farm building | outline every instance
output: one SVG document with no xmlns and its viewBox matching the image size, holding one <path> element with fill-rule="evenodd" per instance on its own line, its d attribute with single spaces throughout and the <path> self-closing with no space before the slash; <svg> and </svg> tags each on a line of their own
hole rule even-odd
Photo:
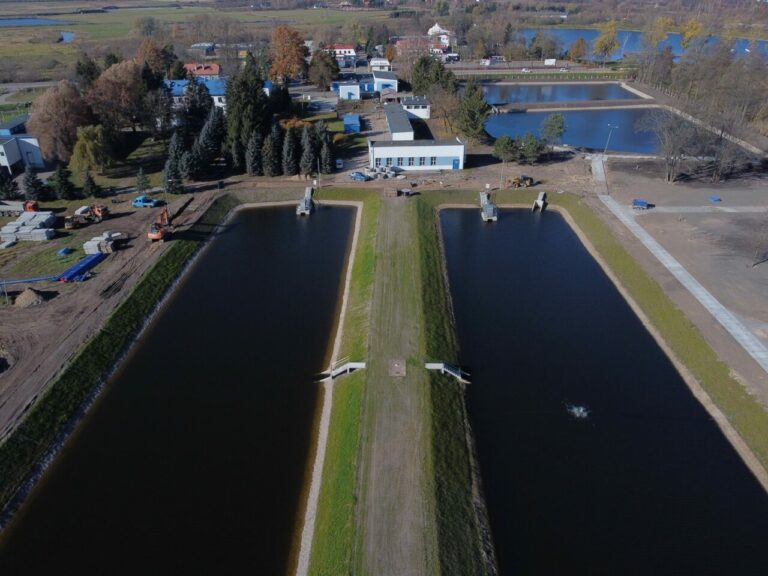
<svg viewBox="0 0 768 576">
<path fill-rule="evenodd" d="M 361 132 L 361 122 L 359 114 L 346 114 L 343 119 L 344 134 L 357 133 Z"/>
</svg>

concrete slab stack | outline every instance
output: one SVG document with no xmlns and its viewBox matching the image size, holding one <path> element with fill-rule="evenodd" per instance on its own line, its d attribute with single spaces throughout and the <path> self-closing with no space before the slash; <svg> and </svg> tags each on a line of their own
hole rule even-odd
<svg viewBox="0 0 768 576">
<path fill-rule="evenodd" d="M 45 241 L 49 240 L 55 236 L 55 232 L 52 228 L 55 222 L 56 218 L 53 212 L 24 212 L 13 222 L 6 224 L 0 231 L 0 242 L 4 243 L 12 241 Z"/>
</svg>

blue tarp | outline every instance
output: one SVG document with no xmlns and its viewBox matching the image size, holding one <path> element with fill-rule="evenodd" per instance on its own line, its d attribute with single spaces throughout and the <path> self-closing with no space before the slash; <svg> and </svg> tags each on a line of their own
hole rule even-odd
<svg viewBox="0 0 768 576">
<path fill-rule="evenodd" d="M 714 203 L 721 202 L 722 198 L 716 195 L 711 195 L 707 197 L 711 203 Z"/>
<path fill-rule="evenodd" d="M 88 255 L 67 270 L 58 277 L 58 281 L 63 282 L 80 282 L 85 280 L 87 272 L 105 259 L 107 255 L 102 253 L 97 254 Z"/>
</svg>

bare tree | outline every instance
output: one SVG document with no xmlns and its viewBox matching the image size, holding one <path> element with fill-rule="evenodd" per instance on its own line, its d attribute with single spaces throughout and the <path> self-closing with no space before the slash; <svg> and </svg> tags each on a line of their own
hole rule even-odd
<svg viewBox="0 0 768 576">
<path fill-rule="evenodd" d="M 675 182 L 680 174 L 680 168 L 685 158 L 695 153 L 694 150 L 697 145 L 697 132 L 694 125 L 674 113 L 664 110 L 652 110 L 642 116 L 635 127 L 640 131 L 652 132 L 659 141 L 659 151 L 665 159 L 665 177 L 668 182 Z"/>
</svg>

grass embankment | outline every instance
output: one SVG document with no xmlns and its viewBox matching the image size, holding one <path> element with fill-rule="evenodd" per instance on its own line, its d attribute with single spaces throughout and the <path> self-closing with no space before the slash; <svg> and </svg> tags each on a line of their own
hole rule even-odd
<svg viewBox="0 0 768 576">
<path fill-rule="evenodd" d="M 334 383 L 334 397 L 321 487 L 317 511 L 315 532 L 310 563 L 310 575 L 337 575 L 350 573 L 355 535 L 354 526 L 355 490 L 358 468 L 361 415 L 365 372 L 359 371 Z M 357 247 L 352 270 L 340 355 L 355 360 L 367 360 L 369 312 L 372 291 L 375 257 L 375 243 L 379 209 L 379 199 L 376 192 L 323 189 L 318 196 L 320 200 L 356 200 L 364 203 Z"/>
<path fill-rule="evenodd" d="M 759 460 L 768 471 L 768 413 L 756 399 L 733 377 L 727 364 L 721 361 L 699 331 L 685 315 L 667 296 L 661 286 L 644 271 L 592 209 L 573 194 L 549 194 L 550 203 L 565 210 L 589 241 L 611 271 L 658 332 L 677 359 L 687 368 Z M 496 203 L 517 203 L 528 206 L 534 201 L 537 191 L 503 191 L 495 194 Z M 441 193 L 441 202 L 475 203 L 474 193 Z"/>
<path fill-rule="evenodd" d="M 468 442 L 467 421 L 463 386 L 448 376 L 430 373 L 430 384 L 432 469 L 429 478 L 435 498 L 440 573 L 444 575 L 469 575 L 485 573 L 479 528 L 473 506 L 471 459 Z M 452 313 L 439 238 L 439 227 L 435 206 L 443 200 L 440 194 L 428 194 L 418 199 L 418 242 L 420 257 L 423 315 L 422 322 L 425 338 L 425 348 L 429 360 L 453 363 L 457 361 L 458 346 L 452 319 Z"/>
<path fill-rule="evenodd" d="M 225 196 L 218 199 L 183 238 L 176 239 L 154 266 L 146 272 L 127 299 L 116 309 L 100 330 L 81 350 L 71 363 L 55 380 L 44 395 L 39 399 L 13 433 L 0 448 L 0 510 L 6 506 L 29 473 L 112 368 L 184 265 L 201 245 L 215 225 L 223 219 L 235 203 L 230 197 Z"/>
</svg>

